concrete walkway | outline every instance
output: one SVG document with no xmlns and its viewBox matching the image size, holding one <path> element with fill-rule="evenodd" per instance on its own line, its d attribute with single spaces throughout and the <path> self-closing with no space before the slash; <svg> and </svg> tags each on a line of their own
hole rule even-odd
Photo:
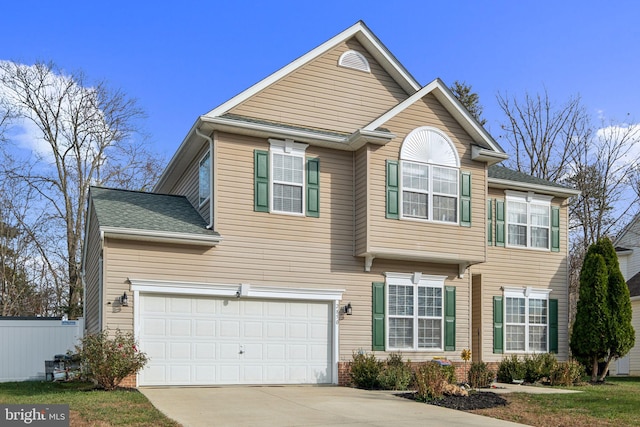
<svg viewBox="0 0 640 427">
<path fill-rule="evenodd" d="M 539 394 L 561 394 L 582 393 L 582 391 L 576 390 L 561 389 L 543 386 L 533 386 L 513 384 L 493 383 L 491 388 L 485 389 L 481 389 L 480 391 L 492 392 L 498 394 L 516 393 Z"/>
<path fill-rule="evenodd" d="M 143 387 L 139 390 L 163 413 L 186 427 L 235 426 L 277 427 L 290 426 L 364 426 L 441 427 L 448 426 L 505 427 L 522 425 L 413 401 L 393 395 L 398 392 L 380 391 L 369 391 L 339 386 L 274 386 L 268 387 L 230 386 L 226 387 L 186 387 L 156 388 Z"/>
</svg>

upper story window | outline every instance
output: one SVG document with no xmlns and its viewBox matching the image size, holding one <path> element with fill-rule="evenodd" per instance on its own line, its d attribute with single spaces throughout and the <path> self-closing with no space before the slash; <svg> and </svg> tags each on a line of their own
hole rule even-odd
<svg viewBox="0 0 640 427">
<path fill-rule="evenodd" d="M 211 186 L 211 168 L 210 166 L 211 158 L 209 150 L 202 158 L 199 163 L 199 205 L 204 204 L 208 199 L 209 201 Z"/>
<path fill-rule="evenodd" d="M 259 212 L 283 213 L 293 215 L 304 215 L 308 217 L 320 217 L 320 159 L 316 157 L 305 157 L 307 144 L 297 143 L 291 140 L 281 140 L 269 139 L 270 147 L 269 151 L 254 149 L 254 211 Z"/>
<path fill-rule="evenodd" d="M 454 145 L 446 135 L 437 129 L 430 127 L 421 127 L 411 132 L 404 140 L 400 155 L 400 165 L 402 204 L 401 215 L 405 218 L 413 218 L 450 223 L 458 223 L 459 189 L 460 164 L 458 155 Z"/>
<path fill-rule="evenodd" d="M 506 196 L 507 245 L 511 247 L 517 247 L 549 250 L 551 237 L 551 196 L 547 196 L 530 193 L 523 193 L 507 191 Z"/>
<path fill-rule="evenodd" d="M 279 212 L 297 214 L 303 214 L 304 201 L 305 197 L 304 191 L 305 185 L 305 151 L 308 144 L 295 143 L 289 140 L 285 141 L 281 141 L 271 140 L 270 155 L 272 168 L 272 197 L 271 204 L 273 212 Z"/>
</svg>

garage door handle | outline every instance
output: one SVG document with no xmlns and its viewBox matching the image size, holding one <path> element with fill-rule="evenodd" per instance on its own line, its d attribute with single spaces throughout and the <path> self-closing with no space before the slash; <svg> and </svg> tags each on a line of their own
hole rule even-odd
<svg viewBox="0 0 640 427">
<path fill-rule="evenodd" d="M 244 350 L 243 346 L 241 346 L 239 352 L 239 354 L 244 354 Z"/>
</svg>

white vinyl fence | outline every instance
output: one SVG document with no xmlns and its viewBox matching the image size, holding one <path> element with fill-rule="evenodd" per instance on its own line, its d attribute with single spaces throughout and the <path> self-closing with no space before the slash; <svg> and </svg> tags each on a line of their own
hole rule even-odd
<svg viewBox="0 0 640 427">
<path fill-rule="evenodd" d="M 76 345 L 83 336 L 84 323 L 83 319 L 67 321 L 43 318 L 6 318 L 0 317 L 0 382 L 32 380 L 45 380 L 45 360 L 53 360 L 55 355 L 65 354 L 69 351 L 73 352 Z"/>
</svg>

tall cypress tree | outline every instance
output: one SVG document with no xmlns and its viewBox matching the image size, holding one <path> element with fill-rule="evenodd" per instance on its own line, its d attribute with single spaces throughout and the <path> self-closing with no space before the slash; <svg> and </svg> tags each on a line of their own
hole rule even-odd
<svg viewBox="0 0 640 427">
<path fill-rule="evenodd" d="M 577 358 L 593 366 L 592 381 L 604 381 L 610 362 L 615 359 L 626 355 L 635 343 L 635 332 L 631 324 L 632 312 L 629 291 L 619 267 L 619 263 L 613 245 L 607 237 L 600 239 L 594 244 L 589 247 L 580 275 L 580 297 L 578 303 L 578 309 L 572 332 L 570 346 L 573 353 Z M 604 287 L 601 283 L 603 279 L 601 269 L 596 258 L 600 258 L 604 264 Z M 604 361 L 604 367 L 598 376 L 598 361 Z M 603 337 L 598 339 L 596 335 Z"/>
<path fill-rule="evenodd" d="M 608 278 L 606 262 L 603 256 L 597 252 L 593 244 L 587 252 L 580 274 L 580 293 L 575 320 L 572 331 L 570 342 L 570 347 L 573 355 L 584 363 L 592 365 L 592 382 L 597 380 L 599 360 L 606 356 L 607 339 L 609 320 L 609 313 L 607 301 L 607 286 Z"/>
</svg>

